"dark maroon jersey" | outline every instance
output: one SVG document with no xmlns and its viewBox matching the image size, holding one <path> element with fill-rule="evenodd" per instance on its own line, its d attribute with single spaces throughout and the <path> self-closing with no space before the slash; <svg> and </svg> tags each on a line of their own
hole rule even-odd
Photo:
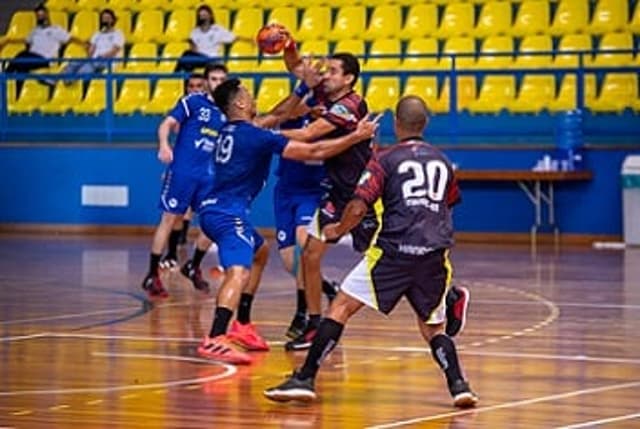
<svg viewBox="0 0 640 429">
<path fill-rule="evenodd" d="M 367 139 L 352 146 L 344 152 L 325 161 L 325 166 L 330 182 L 331 189 L 330 194 L 335 203 L 346 204 L 351 197 L 359 179 L 371 156 L 371 140 Z M 330 102 L 322 97 L 322 102 L 327 109 L 322 117 L 336 127 L 334 131 L 322 137 L 328 139 L 340 137 L 348 134 L 356 128 L 359 121 L 368 114 L 368 107 L 362 97 L 352 91 L 334 102 Z"/>
<path fill-rule="evenodd" d="M 383 251 L 392 255 L 420 256 L 437 249 L 450 248 L 453 244 L 452 206 L 460 200 L 460 193 L 451 163 L 438 148 L 416 138 L 400 142 L 375 154 L 369 162 L 359 181 L 355 196 L 375 208 L 382 225 L 375 242 Z"/>
</svg>

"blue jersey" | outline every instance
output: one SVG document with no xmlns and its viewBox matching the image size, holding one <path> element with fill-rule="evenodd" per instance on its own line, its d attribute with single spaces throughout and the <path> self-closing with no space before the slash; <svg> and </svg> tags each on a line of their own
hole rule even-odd
<svg viewBox="0 0 640 429">
<path fill-rule="evenodd" d="M 225 121 L 225 117 L 212 100 L 204 93 L 197 93 L 188 95 L 180 99 L 169 115 L 179 122 L 180 128 L 173 151 L 174 156 L 170 169 L 189 175 L 198 176 L 205 174 L 211 174 L 211 157 L 219 131 Z"/>
<path fill-rule="evenodd" d="M 273 154 L 281 154 L 288 142 L 287 138 L 273 131 L 262 129 L 246 121 L 231 121 L 222 127 L 217 143 L 214 157 L 215 163 L 215 173 L 212 191 L 208 197 L 202 204 L 204 208 L 211 205 L 248 209 L 250 204 L 262 189 L 268 177 Z"/>
<path fill-rule="evenodd" d="M 280 158 L 276 172 L 279 179 L 279 185 L 282 189 L 296 193 L 320 192 L 321 184 L 326 177 L 326 173 L 322 161 L 298 161 Z M 306 127 L 310 121 L 309 115 L 306 115 L 299 118 L 290 120 L 284 123 L 279 127 L 282 129 L 296 129 Z"/>
</svg>

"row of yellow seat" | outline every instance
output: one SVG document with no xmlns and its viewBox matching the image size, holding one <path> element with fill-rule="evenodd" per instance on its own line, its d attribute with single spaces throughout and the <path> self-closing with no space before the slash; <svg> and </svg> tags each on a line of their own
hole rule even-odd
<svg viewBox="0 0 640 429">
<path fill-rule="evenodd" d="M 305 8 L 299 21 L 296 7 L 279 7 L 267 10 L 254 7 L 243 8 L 234 13 L 232 23 L 230 10 L 218 6 L 214 9 L 217 22 L 240 36 L 253 37 L 258 29 L 265 23 L 276 22 L 283 24 L 301 41 L 323 39 L 334 41 L 355 38 L 370 40 L 387 37 L 396 37 L 405 40 L 421 37 L 447 38 L 461 36 L 486 37 L 492 35 L 502 35 L 523 36 L 535 34 L 546 34 L 557 35 L 579 33 L 599 34 L 620 31 L 640 33 L 640 1 L 629 18 L 629 0 L 599 0 L 591 20 L 589 22 L 588 0 L 561 0 L 551 21 L 549 2 L 545 0 L 525 0 L 519 7 L 518 12 L 512 17 L 512 5 L 506 1 L 495 1 L 484 4 L 476 23 L 474 7 L 471 3 L 452 3 L 445 6 L 439 22 L 437 5 L 428 3 L 417 3 L 410 6 L 404 19 L 401 7 L 395 4 L 384 4 L 374 8 L 368 21 L 366 8 L 361 5 L 344 6 L 338 9 L 334 19 L 330 7 L 316 6 Z M 179 9 L 171 11 L 166 17 L 164 10 L 150 9 L 137 12 L 126 9 L 118 9 L 118 27 L 124 32 L 126 40 L 130 43 L 151 41 L 161 43 L 186 40 L 195 23 L 195 9 Z M 97 12 L 90 9 L 82 9 L 73 16 L 70 31 L 76 36 L 86 39 L 97 30 L 98 22 Z M 7 33 L 11 37 L 24 37 L 34 26 L 34 14 L 29 11 L 17 11 L 12 17 Z M 53 11 L 51 21 L 69 29 L 67 11 Z"/>
<path fill-rule="evenodd" d="M 556 77 L 552 75 L 524 75 L 518 90 L 514 76 L 489 75 L 484 77 L 480 86 L 475 77 L 463 76 L 457 78 L 457 102 L 459 110 L 468 110 L 474 113 L 495 113 L 505 110 L 516 113 L 537 113 L 543 110 L 564 111 L 576 108 L 576 75 L 565 75 L 560 82 L 560 89 L 556 93 Z M 33 79 L 25 83 L 20 98 L 15 98 L 15 81 L 9 81 L 9 113 L 28 113 L 39 111 L 44 113 L 59 114 L 71 111 L 77 114 L 98 114 L 106 108 L 105 80 L 92 80 L 84 96 L 82 85 L 78 82 L 70 86 L 58 82 L 50 99 L 48 88 Z M 440 86 L 436 77 L 418 76 L 409 76 L 404 83 L 404 88 L 401 93 L 401 79 L 394 77 L 372 77 L 366 87 L 365 97 L 372 111 L 378 112 L 393 108 L 401 94 L 413 94 L 422 96 L 434 112 L 450 112 L 450 83 L 447 78 Z M 138 111 L 145 114 L 165 114 L 182 94 L 183 88 L 181 80 L 160 79 L 152 92 L 150 80 L 129 79 L 124 81 L 116 97 L 114 84 L 114 111 L 119 114 L 130 114 Z M 596 93 L 596 77 L 592 74 L 585 75 L 585 106 L 596 112 L 620 112 L 629 107 L 640 112 L 640 99 L 638 95 L 638 73 L 607 73 L 604 78 L 600 90 Z M 290 93 L 290 80 L 285 78 L 267 78 L 262 80 L 257 92 L 258 111 L 265 112 Z M 254 93 L 254 79 L 244 78 L 243 82 Z M 362 94 L 363 86 L 360 81 L 355 89 Z"/>
</svg>

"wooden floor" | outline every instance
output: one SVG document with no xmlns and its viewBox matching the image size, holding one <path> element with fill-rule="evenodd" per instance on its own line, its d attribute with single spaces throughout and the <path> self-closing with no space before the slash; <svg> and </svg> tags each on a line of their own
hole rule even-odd
<svg viewBox="0 0 640 429">
<path fill-rule="evenodd" d="M 366 309 L 349 323 L 342 342 L 323 367 L 316 386 L 321 400 L 309 406 L 273 404 L 262 397 L 263 389 L 281 381 L 304 357 L 304 353 L 292 354 L 283 352 L 283 335 L 294 306 L 293 283 L 283 271 L 274 251 L 254 306 L 254 317 L 273 350 L 255 356 L 257 361 L 249 368 L 204 361 L 196 356 L 195 346 L 211 324 L 213 298 L 194 291 L 178 274 L 169 276 L 171 298 L 159 304 L 148 303 L 138 287 L 147 265 L 148 237 L 115 238 L 0 236 L 0 426 L 22 428 L 45 427 L 176 427 L 331 428 L 392 427 L 467 428 L 640 427 L 640 249 L 623 251 L 596 251 L 589 249 L 542 250 L 533 259 L 527 247 L 459 246 L 453 254 L 456 281 L 469 287 L 472 294 L 469 325 L 457 341 L 465 373 L 482 400 L 475 411 L 454 410 L 442 376 L 419 337 L 409 307 L 403 302 L 388 320 Z M 328 257 L 325 273 L 338 280 L 357 259 L 345 246 L 337 246 Z M 215 263 L 214 253 L 204 261 L 207 268 Z"/>
</svg>

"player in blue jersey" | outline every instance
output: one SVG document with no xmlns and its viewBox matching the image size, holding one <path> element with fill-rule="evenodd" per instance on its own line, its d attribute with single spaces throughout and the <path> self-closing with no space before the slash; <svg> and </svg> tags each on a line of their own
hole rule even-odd
<svg viewBox="0 0 640 429">
<path fill-rule="evenodd" d="M 377 127 L 377 121 L 361 120 L 352 133 L 333 140 L 320 141 L 310 144 L 288 139 L 275 132 L 260 128 L 252 123 L 256 114 L 255 100 L 236 78 L 219 85 L 213 93 L 216 103 L 228 118 L 227 124 L 221 129 L 215 152 L 215 175 L 212 190 L 201 205 L 199 213 L 203 230 L 209 238 L 218 244 L 220 262 L 225 271 L 224 280 L 218 292 L 215 312 L 211 330 L 197 350 L 200 355 L 209 358 L 239 364 L 247 364 L 251 362 L 250 356 L 234 348 L 232 343 L 238 344 L 249 350 L 267 350 L 268 346 L 250 321 L 251 306 L 258 282 L 254 278 L 261 276 L 259 270 L 251 270 L 254 259 L 263 259 L 268 250 L 264 241 L 248 220 L 251 203 L 263 187 L 269 173 L 272 155 L 278 154 L 285 158 L 300 160 L 320 160 L 337 154 L 364 138 L 371 138 Z M 236 320 L 229 330 L 229 323 L 237 307 L 238 311 Z M 259 261 L 257 265 L 263 265 L 264 261 Z"/>
<path fill-rule="evenodd" d="M 208 93 L 191 94 L 181 98 L 158 128 L 158 136 L 159 142 L 158 157 L 163 163 L 168 164 L 161 193 L 159 208 L 163 211 L 161 220 L 154 234 L 151 248 L 149 270 L 142 284 L 142 288 L 152 297 L 167 297 L 168 293 L 164 287 L 158 273 L 158 268 L 162 252 L 165 247 L 173 226 L 190 207 L 197 208 L 211 184 L 213 176 L 213 166 L 211 158 L 219 130 L 224 122 L 224 116 L 216 106 L 212 96 L 214 89 L 228 77 L 224 65 L 212 64 L 205 67 L 205 78 Z M 198 239 L 192 265 L 198 266 L 210 244 L 204 237 Z M 206 290 L 208 286 L 201 277 L 197 269 L 188 270 L 182 269 L 192 280 L 197 288 Z M 169 144 L 170 132 L 180 127 L 174 147 Z"/>
</svg>

